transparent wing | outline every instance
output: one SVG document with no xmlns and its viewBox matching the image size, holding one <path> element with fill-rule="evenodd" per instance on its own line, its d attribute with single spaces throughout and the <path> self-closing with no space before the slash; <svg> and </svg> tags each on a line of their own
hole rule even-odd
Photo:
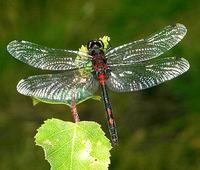
<svg viewBox="0 0 200 170">
<path fill-rule="evenodd" d="M 78 70 L 72 70 L 74 71 L 69 71 L 61 73 L 55 74 L 37 75 L 26 78 L 28 79 L 23 79 L 18 83 L 17 87 L 17 91 L 22 94 L 25 95 L 30 96 L 37 99 L 37 98 L 43 101 L 49 102 L 53 102 L 67 104 L 71 104 L 72 95 L 76 99 L 76 103 L 79 103 L 81 101 L 91 97 L 97 89 L 98 87 L 98 82 L 93 78 L 92 74 L 88 74 L 87 76 L 82 76 Z"/>
<path fill-rule="evenodd" d="M 108 80 L 108 86 L 111 90 L 121 92 L 136 91 L 152 87 L 166 81 L 174 78 L 180 75 L 185 72 L 189 69 L 189 64 L 187 60 L 183 58 L 173 57 L 169 58 L 166 58 L 156 59 L 139 63 L 137 63 L 130 65 L 124 65 L 111 67 L 111 75 Z"/>
<path fill-rule="evenodd" d="M 91 56 L 86 53 L 78 51 L 59 49 L 48 48 L 37 44 L 26 41 L 21 40 L 23 41 L 14 40 L 8 44 L 7 49 L 10 54 L 17 59 L 34 67 L 47 70 L 66 70 L 78 68 L 82 67 L 88 60 Z M 79 57 L 76 56 L 81 56 Z M 82 60 L 79 59 L 81 58 Z"/>
<path fill-rule="evenodd" d="M 125 64 L 129 64 L 148 60 L 152 59 L 162 54 L 177 44 L 185 35 L 187 31 L 186 27 L 184 25 L 180 24 L 175 24 L 177 25 L 171 25 L 166 27 L 160 31 L 150 36 L 145 39 L 140 39 L 142 40 L 132 42 L 115 48 L 111 50 L 106 54 L 108 65 L 112 65 L 124 63 Z"/>
</svg>

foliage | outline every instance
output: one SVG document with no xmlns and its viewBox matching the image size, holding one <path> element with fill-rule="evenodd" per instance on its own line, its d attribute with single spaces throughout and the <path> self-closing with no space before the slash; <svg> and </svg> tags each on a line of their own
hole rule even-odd
<svg viewBox="0 0 200 170">
<path fill-rule="evenodd" d="M 36 134 L 35 139 L 37 145 L 42 146 L 45 152 L 45 156 L 51 166 L 51 170 L 73 170 L 77 169 L 88 170 L 104 170 L 108 169 L 108 165 L 110 164 L 110 153 L 111 145 L 108 139 L 104 136 L 104 132 L 101 130 L 100 125 L 94 122 L 90 122 L 84 121 L 76 123 L 69 122 L 65 122 L 57 119 L 49 119 L 38 129 L 38 133 Z"/>
</svg>

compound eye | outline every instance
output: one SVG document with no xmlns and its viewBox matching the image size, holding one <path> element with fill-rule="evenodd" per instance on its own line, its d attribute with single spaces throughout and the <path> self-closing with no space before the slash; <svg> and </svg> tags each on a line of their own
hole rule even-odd
<svg viewBox="0 0 200 170">
<path fill-rule="evenodd" d="M 87 49 L 91 49 L 92 43 L 92 41 L 89 41 L 87 44 Z"/>
<path fill-rule="evenodd" d="M 98 41 L 99 45 L 100 48 L 104 48 L 104 45 L 102 41 L 100 40 Z"/>
</svg>

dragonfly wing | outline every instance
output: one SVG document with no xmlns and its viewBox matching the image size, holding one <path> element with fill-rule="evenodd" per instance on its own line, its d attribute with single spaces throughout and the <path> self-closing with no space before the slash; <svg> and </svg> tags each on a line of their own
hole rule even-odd
<svg viewBox="0 0 200 170">
<path fill-rule="evenodd" d="M 146 61 L 140 62 L 142 63 L 137 63 L 130 65 L 124 65 L 111 67 L 111 75 L 108 80 L 108 86 L 111 90 L 121 92 L 136 91 L 152 87 L 168 80 L 172 79 L 185 72 L 189 69 L 189 64 L 187 60 L 183 58 L 173 57 L 169 57 L 171 58 L 165 58 L 157 59 Z"/>
<path fill-rule="evenodd" d="M 152 59 L 162 54 L 177 44 L 185 35 L 187 31 L 186 27 L 184 25 L 180 24 L 174 24 L 176 25 L 171 25 L 164 28 L 160 31 L 150 36 L 145 39 L 143 39 L 126 44 L 123 45 L 115 48 L 109 51 L 106 55 L 108 59 L 108 64 L 111 65 L 123 63 L 126 64 L 134 63 L 148 60 Z"/>
<path fill-rule="evenodd" d="M 57 103 L 67 104 L 71 104 L 72 97 L 76 98 L 76 103 L 78 103 L 88 98 L 92 97 L 95 91 L 97 90 L 98 86 L 98 82 L 93 78 L 92 74 L 88 74 L 87 76 L 82 76 L 78 70 L 72 70 L 74 71 L 69 71 L 61 73 L 55 74 L 36 75 L 34 76 L 28 77 L 27 79 L 23 79 L 18 83 L 17 87 L 17 91 L 22 94 L 25 95 L 38 99 L 42 101 Z"/>
<path fill-rule="evenodd" d="M 82 66 L 88 62 L 88 60 L 91 56 L 86 53 L 78 51 L 59 49 L 48 48 L 37 44 L 26 41 L 24 41 L 14 40 L 8 44 L 7 49 L 10 54 L 17 59 L 34 67 L 47 70 L 66 70 L 78 68 L 82 67 Z"/>
</svg>

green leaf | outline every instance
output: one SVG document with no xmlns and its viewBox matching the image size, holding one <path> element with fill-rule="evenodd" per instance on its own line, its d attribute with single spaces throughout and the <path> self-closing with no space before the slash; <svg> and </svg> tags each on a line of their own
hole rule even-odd
<svg viewBox="0 0 200 170">
<path fill-rule="evenodd" d="M 53 101 L 42 99 L 37 97 L 33 97 L 32 95 L 31 99 L 32 97 L 33 104 L 34 106 L 41 102 L 49 104 L 62 104 L 67 105 L 71 107 L 71 103 L 69 103 L 66 101 L 65 103 L 61 101 L 60 102 L 58 101 Z M 101 97 L 99 96 L 97 96 L 93 95 L 95 96 L 90 96 L 81 100 L 76 103 L 77 105 L 89 99 L 91 99 L 99 101 L 101 100 Z"/>
<path fill-rule="evenodd" d="M 34 106 L 41 102 L 41 101 L 36 98 L 32 97 L 33 106 Z"/>
<path fill-rule="evenodd" d="M 36 145 L 40 146 L 44 149 L 45 157 L 50 164 L 52 170 L 104 170 L 108 169 L 110 162 L 110 158 L 109 160 L 110 155 L 111 145 L 109 141 L 105 136 L 104 132 L 101 130 L 100 125 L 94 122 L 82 121 L 77 123 L 67 122 L 53 118 L 54 119 L 49 119 L 39 128 L 35 138 Z"/>
</svg>

